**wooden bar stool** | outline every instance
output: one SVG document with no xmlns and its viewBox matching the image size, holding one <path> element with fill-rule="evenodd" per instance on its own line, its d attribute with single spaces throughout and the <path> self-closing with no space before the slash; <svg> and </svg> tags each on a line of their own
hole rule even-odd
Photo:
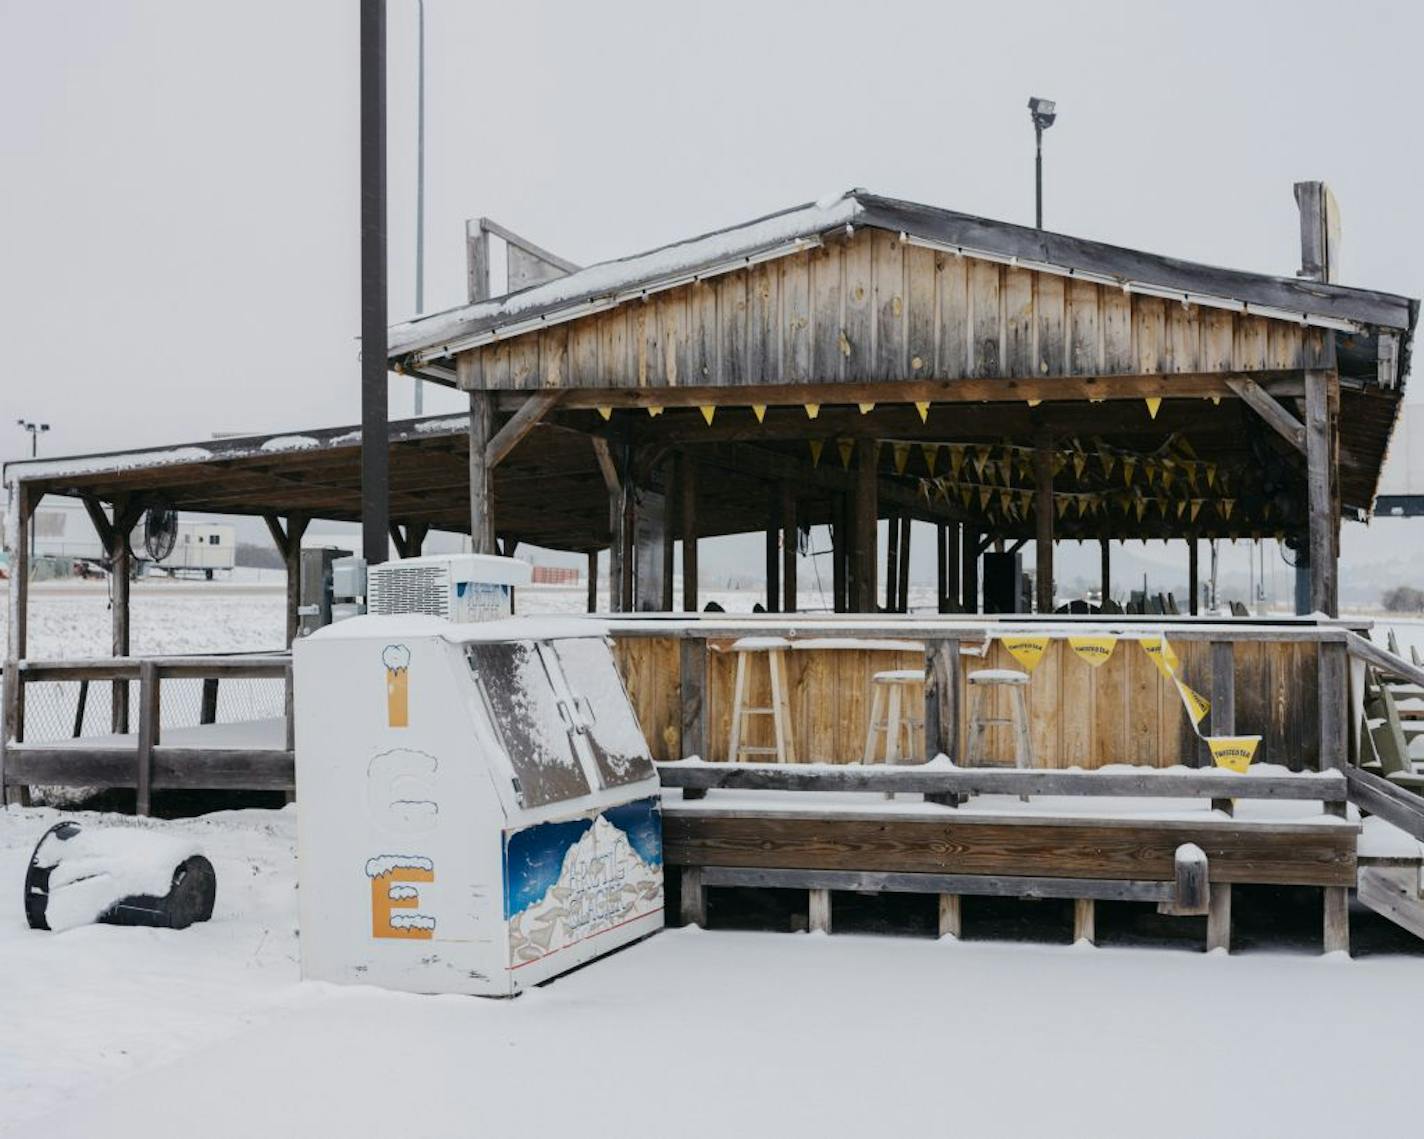
<svg viewBox="0 0 1424 1139">
<path fill-rule="evenodd" d="M 885 671 L 874 674 L 872 681 L 872 699 L 862 763 L 871 764 L 876 762 L 876 735 L 883 732 L 882 760 L 887 765 L 896 765 L 904 754 L 915 755 L 917 731 L 923 745 L 923 695 L 925 676 L 923 670 L 906 669 Z M 905 736 L 905 752 L 901 751 L 901 733 Z M 920 709 L 919 716 L 912 714 L 911 709 Z"/>
<path fill-rule="evenodd" d="M 728 756 L 731 762 L 741 762 L 744 755 L 756 756 L 771 755 L 779 763 L 796 763 L 796 755 L 792 730 L 785 662 L 790 643 L 786 639 L 775 637 L 746 637 L 734 642 L 731 648 L 737 654 Z M 749 707 L 746 703 L 750 659 L 764 654 L 767 660 L 771 697 L 770 705 L 766 707 Z M 756 747 L 742 743 L 747 716 L 770 716 L 773 722 L 775 745 L 771 747 Z"/>
<path fill-rule="evenodd" d="M 1025 694 L 1029 681 L 1028 673 L 1010 669 L 981 669 L 968 674 L 967 680 L 972 694 L 966 762 L 967 767 L 982 764 L 985 758 L 984 739 L 988 726 L 994 724 L 1008 724 L 1014 726 L 1015 768 L 1026 769 L 1033 767 L 1032 749 L 1028 723 Z M 986 714 L 985 702 L 992 699 L 992 690 L 996 687 L 1008 687 L 1010 694 L 1010 717 L 997 717 Z"/>
</svg>

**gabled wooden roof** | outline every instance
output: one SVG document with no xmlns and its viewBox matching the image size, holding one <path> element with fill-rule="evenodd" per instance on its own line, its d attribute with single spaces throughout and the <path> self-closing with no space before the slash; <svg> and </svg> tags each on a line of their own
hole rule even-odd
<svg viewBox="0 0 1424 1139">
<path fill-rule="evenodd" d="M 859 189 L 626 258 L 594 265 L 561 278 L 497 298 L 418 318 L 391 329 L 390 356 L 396 367 L 448 382 L 452 377 L 438 363 L 466 349 L 518 337 L 664 292 L 810 249 L 835 235 L 866 228 L 884 230 L 925 248 L 1192 305 L 1353 333 L 1385 329 L 1403 335 L 1405 351 L 1417 317 L 1418 301 L 1384 292 L 1208 266 L 894 199 Z"/>
</svg>

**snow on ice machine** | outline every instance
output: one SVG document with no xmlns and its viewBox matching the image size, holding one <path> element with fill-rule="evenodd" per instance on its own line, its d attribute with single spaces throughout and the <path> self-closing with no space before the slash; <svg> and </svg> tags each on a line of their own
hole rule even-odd
<svg viewBox="0 0 1424 1139">
<path fill-rule="evenodd" d="M 320 630 L 294 646 L 302 975 L 308 978 L 428 993 L 513 994 L 659 929 L 664 925 L 659 780 L 600 624 L 582 619 L 510 618 L 462 623 L 422 613 L 358 616 Z"/>
</svg>

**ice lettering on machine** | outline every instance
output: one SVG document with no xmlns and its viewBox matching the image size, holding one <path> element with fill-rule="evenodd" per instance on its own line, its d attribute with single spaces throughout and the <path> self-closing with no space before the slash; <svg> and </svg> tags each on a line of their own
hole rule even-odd
<svg viewBox="0 0 1424 1139">
<path fill-rule="evenodd" d="M 388 726 L 394 728 L 406 728 L 409 723 L 408 681 L 411 655 L 408 647 L 402 644 L 392 644 L 383 648 L 382 659 L 386 673 Z"/>
<path fill-rule="evenodd" d="M 428 858 L 406 855 L 382 855 L 366 861 L 366 873 L 371 883 L 372 936 L 376 938 L 417 939 L 432 939 L 437 922 L 433 916 L 417 912 L 419 904 L 419 891 L 412 883 L 430 883 L 434 881 L 433 861 Z"/>
<path fill-rule="evenodd" d="M 424 833 L 434 830 L 439 821 L 439 806 L 434 785 L 440 764 L 435 757 L 424 752 L 407 749 L 393 749 L 374 756 L 369 762 L 366 793 L 368 812 L 372 822 L 383 830 L 404 834 Z"/>
</svg>

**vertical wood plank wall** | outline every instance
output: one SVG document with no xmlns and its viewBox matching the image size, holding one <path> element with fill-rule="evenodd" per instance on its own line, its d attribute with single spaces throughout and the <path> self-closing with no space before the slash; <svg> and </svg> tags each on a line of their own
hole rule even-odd
<svg viewBox="0 0 1424 1139">
<path fill-rule="evenodd" d="M 1029 688 L 1029 716 L 1036 766 L 1095 768 L 1112 762 L 1150 765 L 1209 764 L 1205 746 L 1194 735 L 1175 687 L 1159 674 L 1139 644 L 1121 640 L 1110 659 L 1096 670 L 1075 656 L 1064 641 L 1054 640 L 1034 673 Z M 859 762 L 864 748 L 872 677 L 878 671 L 923 667 L 922 653 L 841 649 L 797 649 L 786 654 L 797 755 L 802 762 Z M 1307 642 L 1240 641 L 1233 646 L 1237 732 L 1263 736 L 1255 761 L 1311 769 L 1318 761 L 1317 645 Z M 673 637 L 615 636 L 615 655 L 655 760 L 680 759 L 679 641 Z M 709 645 L 707 761 L 726 761 L 735 659 L 727 639 Z M 1180 675 L 1193 689 L 1211 697 L 1211 647 L 1207 641 L 1172 641 L 1181 662 Z M 996 640 L 985 658 L 964 656 L 961 676 L 978 669 L 1020 667 Z M 755 658 L 747 703 L 763 708 L 771 703 L 764 658 Z M 988 739 L 990 761 L 1012 764 L 1012 740 L 1008 727 L 990 727 Z M 747 726 L 748 742 L 757 747 L 772 744 L 769 717 L 750 717 Z M 966 740 L 970 694 L 961 687 L 960 754 Z M 995 717 L 1008 715 L 1007 696 L 991 689 Z"/>
</svg>

